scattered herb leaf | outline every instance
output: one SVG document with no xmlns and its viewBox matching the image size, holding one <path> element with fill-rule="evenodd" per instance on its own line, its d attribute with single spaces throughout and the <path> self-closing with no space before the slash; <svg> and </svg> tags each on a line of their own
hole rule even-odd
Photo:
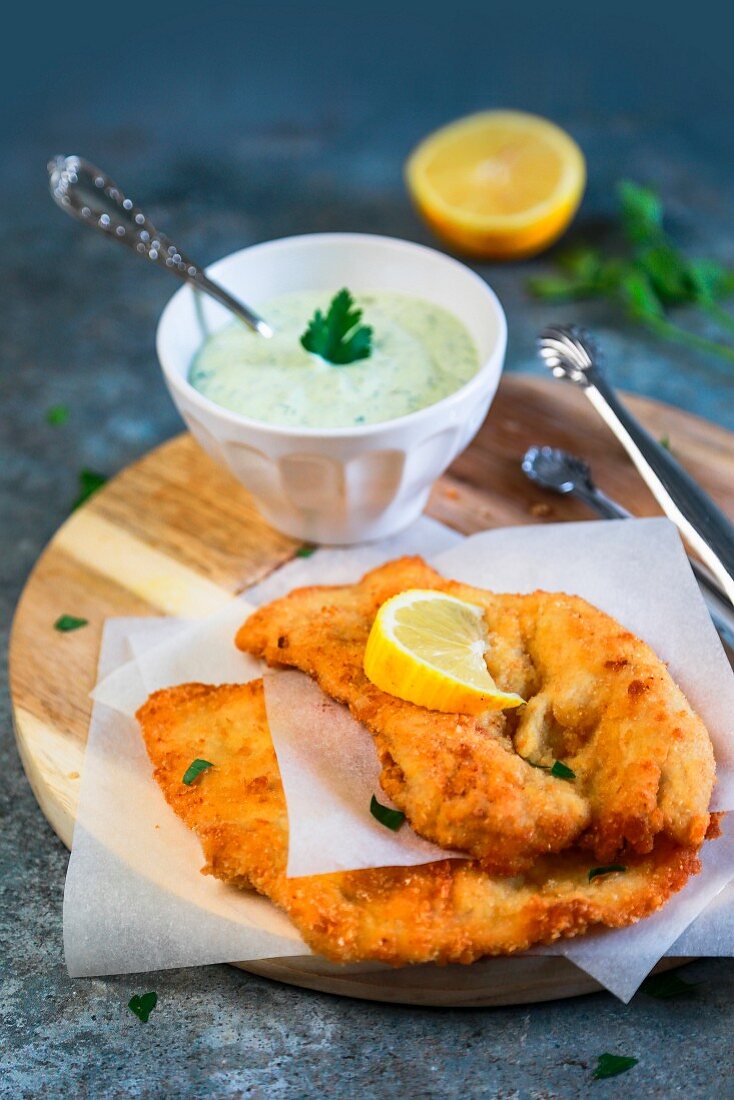
<svg viewBox="0 0 734 1100">
<path fill-rule="evenodd" d="M 624 872 L 627 870 L 626 866 L 618 864 L 614 864 L 610 865 L 602 866 L 590 869 L 588 873 L 588 881 L 591 882 L 594 878 L 614 872 Z"/>
<path fill-rule="evenodd" d="M 405 814 L 401 811 L 387 807 L 378 802 L 373 794 L 370 805 L 370 813 L 383 825 L 393 831 L 397 831 L 403 823 L 405 819 Z"/>
<path fill-rule="evenodd" d="M 54 624 L 54 629 L 60 632 L 69 632 L 74 631 L 88 624 L 88 619 L 81 618 L 66 614 L 61 614 Z"/>
<path fill-rule="evenodd" d="M 633 244 L 649 244 L 658 241 L 663 236 L 663 207 L 659 197 L 654 191 L 631 181 L 625 180 L 618 185 L 618 193 L 622 226 L 626 236 Z"/>
<path fill-rule="evenodd" d="M 187 785 L 191 785 L 198 777 L 204 771 L 214 766 L 212 763 L 203 759 L 197 758 L 188 767 L 182 778 L 182 782 Z"/>
<path fill-rule="evenodd" d="M 641 989 L 646 995 L 659 999 L 667 999 L 694 994 L 699 983 L 692 983 L 684 980 L 676 970 L 650 975 L 642 984 Z"/>
<path fill-rule="evenodd" d="M 555 777 L 568 780 L 572 780 L 576 778 L 575 772 L 561 761 L 556 760 L 550 770 L 550 774 Z"/>
<path fill-rule="evenodd" d="M 633 1057 L 604 1053 L 598 1057 L 597 1065 L 592 1075 L 593 1079 L 603 1079 L 613 1077 L 625 1072 L 637 1065 L 639 1060 Z"/>
<path fill-rule="evenodd" d="M 46 412 L 45 417 L 47 424 L 54 426 L 62 426 L 69 420 L 69 410 L 67 406 L 61 404 L 57 404 L 49 407 Z"/>
<path fill-rule="evenodd" d="M 128 1003 L 128 1007 L 138 1018 L 141 1022 L 148 1022 L 150 1014 L 156 1006 L 157 1002 L 157 992 L 151 991 L 141 995 L 135 994 Z"/>
<path fill-rule="evenodd" d="M 300 339 L 302 346 L 308 351 L 318 355 L 334 365 L 345 365 L 368 357 L 371 353 L 372 327 L 361 325 L 362 310 L 356 307 L 351 293 L 346 289 L 341 289 L 332 299 L 326 315 L 317 309 Z"/>
<path fill-rule="evenodd" d="M 694 260 L 677 248 L 665 233 L 663 205 L 655 192 L 630 181 L 618 184 L 619 218 L 623 241 L 619 255 L 610 256 L 598 249 L 584 246 L 559 254 L 556 260 L 558 273 L 530 278 L 527 289 L 537 298 L 556 303 L 593 298 L 606 298 L 617 302 L 629 318 L 645 326 L 657 336 L 734 362 L 734 347 L 678 325 L 669 312 L 680 306 L 695 307 L 723 330 L 734 331 L 734 315 L 721 306 L 720 302 L 734 293 L 734 271 L 712 259 Z"/>
<path fill-rule="evenodd" d="M 298 548 L 295 553 L 295 556 L 299 558 L 310 558 L 316 551 L 318 547 L 306 545 Z"/>
<path fill-rule="evenodd" d="M 659 440 L 660 445 L 665 449 L 669 451 L 671 450 L 670 437 L 665 433 Z"/>
<path fill-rule="evenodd" d="M 80 471 L 79 476 L 79 492 L 77 497 L 72 506 L 72 511 L 76 510 L 106 483 L 107 477 L 94 471 L 85 468 Z"/>
</svg>

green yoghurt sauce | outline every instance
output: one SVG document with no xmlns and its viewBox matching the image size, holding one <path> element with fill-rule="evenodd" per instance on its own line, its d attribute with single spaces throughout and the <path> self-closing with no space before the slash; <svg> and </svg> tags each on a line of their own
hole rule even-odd
<svg viewBox="0 0 734 1100">
<path fill-rule="evenodd" d="M 316 309 L 328 310 L 329 295 L 322 292 L 299 292 L 283 295 L 261 305 L 261 312 L 276 331 L 271 339 L 261 338 L 237 320 L 209 336 L 198 350 L 190 369 L 189 382 L 201 393 L 220 406 L 253 419 L 280 426 L 333 428 L 375 423 L 401 417 L 439 401 L 465 384 L 479 369 L 478 351 L 464 325 L 448 310 L 422 299 L 389 292 L 364 293 L 354 299 L 363 312 L 361 323 L 373 327 L 371 356 L 345 365 L 334 365 L 303 349 L 299 341 Z"/>
</svg>

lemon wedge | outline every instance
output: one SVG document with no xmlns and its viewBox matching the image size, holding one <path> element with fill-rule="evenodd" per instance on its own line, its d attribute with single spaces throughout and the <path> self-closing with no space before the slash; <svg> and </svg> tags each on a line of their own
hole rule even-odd
<svg viewBox="0 0 734 1100">
<path fill-rule="evenodd" d="M 430 134 L 412 153 L 406 165 L 406 183 L 416 207 L 437 235 L 460 251 L 477 258 L 511 260 L 533 255 L 551 244 L 567 228 L 577 209 L 585 187 L 586 173 L 584 155 L 570 136 L 549 120 L 519 111 L 488 111 L 465 117 Z"/>
<path fill-rule="evenodd" d="M 501 691 L 489 673 L 484 657 L 488 644 L 483 608 L 439 591 L 412 589 L 399 594 L 386 601 L 380 608 L 371 629 L 364 656 L 364 671 L 369 680 L 379 688 L 399 698 L 436 711 L 471 714 L 517 707 L 525 701 L 518 695 Z"/>
</svg>

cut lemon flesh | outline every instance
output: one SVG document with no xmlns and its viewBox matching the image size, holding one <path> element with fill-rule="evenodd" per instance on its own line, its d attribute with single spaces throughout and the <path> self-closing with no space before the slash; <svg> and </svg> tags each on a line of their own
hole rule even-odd
<svg viewBox="0 0 734 1100">
<path fill-rule="evenodd" d="M 382 690 L 399 698 L 436 711 L 471 714 L 517 707 L 525 701 L 518 695 L 500 690 L 489 673 L 484 656 L 489 644 L 483 608 L 438 591 L 413 589 L 391 598 L 381 606 L 371 629 L 364 656 L 364 671 L 370 681 Z"/>
<path fill-rule="evenodd" d="M 406 165 L 406 183 L 418 209 L 437 234 L 459 250 L 481 258 L 514 259 L 535 254 L 556 239 L 567 228 L 582 198 L 586 177 L 585 161 L 580 148 L 566 132 L 542 117 L 514 111 L 489 111 L 466 117 L 429 135 L 413 152 Z"/>
</svg>

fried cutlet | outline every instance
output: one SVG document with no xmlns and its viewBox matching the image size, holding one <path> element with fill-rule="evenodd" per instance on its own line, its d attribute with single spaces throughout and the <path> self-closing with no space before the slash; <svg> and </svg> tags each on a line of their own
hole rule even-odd
<svg viewBox="0 0 734 1100">
<path fill-rule="evenodd" d="M 239 630 L 235 644 L 272 665 L 294 667 L 312 676 L 329 696 L 345 704 L 374 737 L 382 765 L 381 785 L 418 833 L 443 847 L 467 852 L 492 873 L 512 874 L 530 867 L 538 856 L 581 845 L 604 863 L 624 852 L 651 853 L 657 838 L 695 849 L 701 844 L 709 823 L 708 809 L 715 773 L 712 746 L 707 731 L 653 650 L 610 617 L 578 597 L 561 594 L 499 595 L 444 579 L 418 557 L 400 559 L 369 572 L 358 585 L 306 587 L 255 611 Z M 377 610 L 387 598 L 411 588 L 435 588 L 484 607 L 489 644 L 485 662 L 500 690 L 519 693 L 528 704 L 518 710 L 475 717 L 434 712 L 389 695 L 373 685 L 362 671 L 365 646 Z M 547 769 L 558 759 L 576 774 L 572 781 L 551 776 Z"/>
<path fill-rule="evenodd" d="M 446 860 L 413 868 L 384 868 L 286 879 L 289 818 L 266 717 L 262 680 L 247 684 L 215 687 L 192 683 L 156 692 L 137 715 L 156 779 L 172 809 L 198 834 L 206 862 L 204 872 L 240 887 L 253 887 L 284 909 L 310 947 L 319 954 L 340 962 L 376 960 L 393 964 L 471 962 L 485 955 L 506 954 L 582 933 L 595 924 L 622 927 L 654 912 L 700 868 L 694 846 L 681 846 L 661 834 L 649 855 L 635 855 L 626 860 L 626 871 L 588 879 L 589 856 L 579 851 L 539 858 L 529 872 L 509 878 L 490 877 L 474 860 Z M 214 764 L 190 787 L 182 783 L 182 775 L 197 756 Z"/>
</svg>

